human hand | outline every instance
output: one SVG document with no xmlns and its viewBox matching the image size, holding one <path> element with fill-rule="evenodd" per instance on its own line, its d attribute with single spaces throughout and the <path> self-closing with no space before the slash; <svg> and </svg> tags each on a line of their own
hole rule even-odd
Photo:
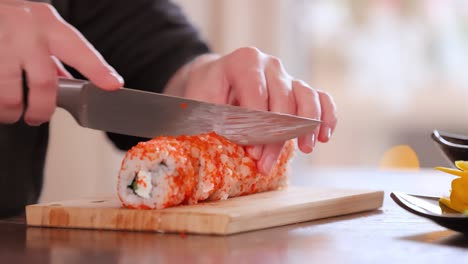
<svg viewBox="0 0 468 264">
<path fill-rule="evenodd" d="M 115 90 L 123 85 L 123 80 L 112 67 L 107 64 L 102 57 L 80 33 L 61 18 L 54 8 L 48 4 L 14 0 L 0 0 L 0 119 L 0 123 L 14 123 L 20 119 L 23 113 L 22 70 L 26 73 L 29 90 L 25 121 L 30 125 L 38 125 L 48 121 L 56 108 L 57 80 L 58 76 L 71 77 L 60 62 L 61 61 L 73 67 L 98 86 L 106 90 Z"/>
<path fill-rule="evenodd" d="M 220 104 L 230 104 L 253 109 L 270 111 L 307 117 L 321 120 L 323 124 L 312 133 L 299 137 L 298 142 L 299 149 L 306 154 L 313 151 L 317 140 L 321 142 L 328 142 L 335 128 L 337 120 L 335 103 L 328 93 L 313 89 L 303 81 L 294 79 L 287 73 L 279 59 L 261 52 L 256 48 L 248 48 L 241 48 L 225 56 L 211 55 L 203 55 L 181 69 L 170 81 L 166 87 L 165 93 L 197 100 Z M 269 173 L 285 142 L 248 148 L 249 154 L 258 161 L 258 167 L 263 174 Z"/>
</svg>

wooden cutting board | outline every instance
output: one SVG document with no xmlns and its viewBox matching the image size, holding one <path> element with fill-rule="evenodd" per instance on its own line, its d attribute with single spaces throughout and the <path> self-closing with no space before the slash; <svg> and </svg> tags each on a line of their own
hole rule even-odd
<svg viewBox="0 0 468 264">
<path fill-rule="evenodd" d="M 118 198 L 83 199 L 32 205 L 26 207 L 27 224 L 32 226 L 96 229 L 171 232 L 178 232 L 225 235 L 302 222 L 377 209 L 383 205 L 383 191 L 377 191 L 337 189 L 327 189 L 299 188 L 289 187 L 288 189 L 268 192 L 233 198 L 223 201 L 207 202 L 192 206 L 182 206 L 158 210 L 138 210 L 122 208 Z"/>
</svg>

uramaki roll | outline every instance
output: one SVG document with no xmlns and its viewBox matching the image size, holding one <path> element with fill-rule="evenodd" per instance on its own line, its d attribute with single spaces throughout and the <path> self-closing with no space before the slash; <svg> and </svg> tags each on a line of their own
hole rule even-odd
<svg viewBox="0 0 468 264">
<path fill-rule="evenodd" d="M 195 204 L 201 201 L 210 200 L 221 200 L 233 197 L 278 189 L 287 185 L 288 166 L 294 151 L 294 146 L 292 140 L 286 143 L 279 157 L 270 174 L 264 175 L 257 170 L 256 161 L 249 156 L 243 147 L 233 143 L 214 133 L 193 136 L 167 137 L 158 137 L 149 141 L 140 143 L 128 151 L 122 163 L 118 183 L 118 194 L 123 206 L 130 208 L 151 209 L 159 209 L 184 204 Z"/>
</svg>

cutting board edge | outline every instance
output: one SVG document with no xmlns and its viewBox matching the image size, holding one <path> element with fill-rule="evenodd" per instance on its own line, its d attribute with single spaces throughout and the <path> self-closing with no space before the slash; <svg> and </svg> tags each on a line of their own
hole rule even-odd
<svg viewBox="0 0 468 264">
<path fill-rule="evenodd" d="M 342 216 L 372 211 L 382 208 L 385 195 L 384 190 L 378 190 L 374 191 L 362 189 L 356 189 L 356 191 L 362 191 L 363 193 L 328 200 L 324 205 L 319 206 L 327 209 L 328 204 L 333 203 L 338 203 L 342 201 L 349 203 L 352 203 L 346 200 L 350 198 L 350 197 L 367 200 L 371 202 L 369 205 L 358 207 L 352 209 L 338 214 L 330 212 L 326 214 L 320 214 L 313 218 L 307 217 L 303 217 L 294 223 L 286 220 L 268 224 L 264 224 L 260 221 L 254 222 L 257 224 L 246 229 L 244 225 L 241 229 L 240 226 L 245 223 L 245 217 L 232 217 L 230 224 L 225 234 L 225 235 L 229 235 L 247 232 L 275 227 L 307 222 L 329 218 Z M 299 212 L 304 213 L 309 210 L 316 209 L 318 206 L 311 206 Z M 288 211 L 296 211 L 298 206 L 288 208 L 284 213 L 290 213 Z M 258 213 L 257 217 L 262 219 L 263 214 Z M 374 200 L 371 198 L 378 198 Z M 248 216 L 252 218 L 252 215 Z"/>
<path fill-rule="evenodd" d="M 176 218 L 181 215 L 187 215 L 187 213 L 181 212 L 169 212 L 149 210 L 122 209 L 130 213 L 122 217 L 119 224 L 112 226 L 113 220 L 107 221 L 97 221 L 100 225 L 97 227 L 92 224 L 82 224 L 74 219 L 70 222 L 67 218 L 70 214 L 74 216 L 81 215 L 82 218 L 90 218 L 97 214 L 96 218 L 105 217 L 108 213 L 114 216 L 110 218 L 118 218 L 119 214 L 113 215 L 114 208 L 68 208 L 68 209 L 49 207 L 45 207 L 38 205 L 28 205 L 26 208 L 26 225 L 33 227 L 45 227 L 75 229 L 125 231 L 140 231 L 166 233 L 175 233 L 180 232 L 189 233 L 221 235 L 225 234 L 231 220 L 231 216 L 224 214 L 190 213 L 191 219 L 190 225 L 182 226 L 177 226 L 177 222 L 170 218 Z M 152 219 L 142 226 L 135 226 L 131 224 L 139 221 L 129 222 L 136 218 Z M 214 222 L 210 230 L 205 230 L 202 225 L 196 225 L 197 220 L 199 222 Z M 133 229 L 125 225 L 130 222 Z M 108 227 L 102 224 L 108 222 Z M 46 222 L 44 219 L 50 219 Z"/>
</svg>

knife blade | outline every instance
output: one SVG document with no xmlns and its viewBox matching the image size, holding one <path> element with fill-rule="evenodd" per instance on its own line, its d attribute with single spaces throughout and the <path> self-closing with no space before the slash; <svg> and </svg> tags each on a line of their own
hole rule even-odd
<svg viewBox="0 0 468 264">
<path fill-rule="evenodd" d="M 236 106 L 214 104 L 178 97 L 126 88 L 122 88 L 116 91 L 103 91 L 90 82 L 82 80 L 59 78 L 57 106 L 66 110 L 72 115 L 79 125 L 87 128 L 120 134 L 145 138 L 152 138 L 163 135 L 169 136 L 192 135 L 215 132 L 240 145 L 252 145 L 273 143 L 288 140 L 314 131 L 321 122 L 317 120 L 272 112 L 252 110 Z"/>
</svg>

